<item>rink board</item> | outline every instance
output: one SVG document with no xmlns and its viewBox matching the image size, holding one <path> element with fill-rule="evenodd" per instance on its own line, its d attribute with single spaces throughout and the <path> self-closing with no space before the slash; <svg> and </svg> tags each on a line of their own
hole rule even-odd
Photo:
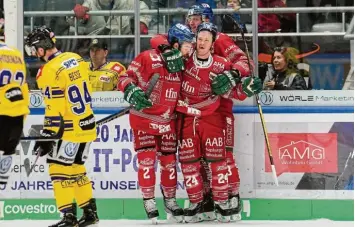
<svg viewBox="0 0 355 227">
<path fill-rule="evenodd" d="M 260 120 L 256 107 L 242 106 L 235 109 L 235 153 L 241 177 L 240 193 L 243 199 L 243 219 L 248 220 L 304 220 L 322 218 L 334 220 L 354 220 L 353 185 L 350 180 L 353 174 L 353 157 L 349 156 L 354 149 L 353 135 L 354 123 L 353 107 L 264 107 L 264 112 L 280 185 L 276 188 L 271 175 Z M 91 145 L 91 154 L 86 164 L 88 173 L 92 180 L 102 219 L 146 219 L 136 178 L 137 170 L 136 156 L 133 150 L 131 131 L 127 115 L 98 128 L 98 139 Z M 0 217 L 6 220 L 25 219 L 56 219 L 59 214 L 55 207 L 50 179 L 47 173 L 47 166 L 44 158 L 40 159 L 31 177 L 27 178 L 22 165 L 24 158 L 29 158 L 33 162 L 35 158 L 32 153 L 34 142 L 21 142 L 15 160 L 15 166 L 12 170 L 11 181 L 6 189 L 0 189 Z M 30 128 L 39 128 L 43 121 L 43 108 L 31 109 L 23 133 L 28 134 Z M 177 196 L 181 205 L 186 205 L 186 197 L 181 172 L 178 168 L 178 189 Z M 96 108 L 95 113 L 97 120 L 113 113 L 119 109 Z M 164 217 L 162 203 L 158 201 L 161 216 Z M 158 183 L 157 185 L 157 197 L 161 197 Z M 157 179 L 159 179 L 159 168 L 157 167 Z"/>
</svg>

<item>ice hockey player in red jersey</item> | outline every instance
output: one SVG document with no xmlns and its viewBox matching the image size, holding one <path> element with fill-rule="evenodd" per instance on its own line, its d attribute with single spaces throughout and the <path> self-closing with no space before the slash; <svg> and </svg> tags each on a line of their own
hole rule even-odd
<svg viewBox="0 0 355 227">
<path fill-rule="evenodd" d="M 229 192 L 232 217 L 231 215 L 231 221 L 240 220 L 241 203 L 240 205 L 239 188 L 240 183 L 239 172 L 233 155 L 234 139 L 234 117 L 232 109 L 233 107 L 232 97 L 241 100 L 246 99 L 247 95 L 243 93 L 238 93 L 235 88 L 234 91 L 228 95 L 222 96 L 219 112 L 225 115 L 226 125 L 225 131 L 227 156 L 228 172 Z M 245 53 L 240 49 L 230 37 L 223 33 L 218 32 L 217 35 L 216 40 L 213 45 L 213 53 L 222 57 L 233 63 L 233 67 L 238 74 L 232 74 L 240 79 L 240 77 L 246 77 L 250 75 L 247 57 Z M 210 6 L 205 3 L 194 5 L 189 9 L 187 16 L 187 24 L 193 32 L 196 32 L 197 27 L 203 22 L 210 22 L 213 18 L 213 12 Z M 210 194 L 210 190 L 208 180 L 205 184 L 205 192 L 206 194 L 204 203 L 205 217 L 206 220 L 210 220 L 214 219 L 214 209 Z M 206 182 L 206 176 L 208 176 L 208 169 L 205 162 L 204 164 L 205 168 L 202 171 L 206 170 L 204 181 Z M 258 79 L 254 82 L 258 85 Z M 253 63 L 251 61 L 252 66 L 253 68 Z"/>
<path fill-rule="evenodd" d="M 182 128 L 178 138 L 179 142 L 179 161 L 180 161 L 186 189 L 190 202 L 190 207 L 184 210 L 185 222 L 197 222 L 203 220 L 202 213 L 202 203 L 204 198 L 203 189 L 203 180 L 200 172 L 201 166 L 201 158 L 208 162 L 211 172 L 212 177 L 211 184 L 216 211 L 219 216 L 220 221 L 227 220 L 229 215 L 228 192 L 228 182 L 227 177 L 228 171 L 225 154 L 224 133 L 224 116 L 215 111 L 219 108 L 221 96 L 213 95 L 211 87 L 212 77 L 220 74 L 231 69 L 231 64 L 224 58 L 211 54 L 211 48 L 217 35 L 217 29 L 214 24 L 204 23 L 198 26 L 196 46 L 196 50 L 190 58 L 186 61 L 183 77 L 181 92 L 181 100 L 187 105 L 200 110 L 196 115 L 188 113 L 179 119 Z"/>
<path fill-rule="evenodd" d="M 133 130 L 134 138 L 134 148 L 137 153 L 137 157 L 139 165 L 138 176 L 138 181 L 143 197 L 144 207 L 148 217 L 155 224 L 159 215 L 155 200 L 155 165 L 157 156 L 160 162 L 161 174 L 160 184 L 164 199 L 165 210 L 170 217 L 177 222 L 183 222 L 183 211 L 176 202 L 177 173 L 176 168 L 176 154 L 177 148 L 176 125 L 175 126 L 176 118 L 175 109 L 179 96 L 181 84 L 181 72 L 184 68 L 182 56 L 187 54 L 185 50 L 191 51 L 186 46 L 191 46 L 191 43 L 194 39 L 194 34 L 184 25 L 180 24 L 169 29 L 168 36 L 170 43 L 163 39 L 156 49 L 147 50 L 138 55 L 130 65 L 126 73 L 119 78 L 118 89 L 124 92 L 124 99 L 132 105 L 129 116 L 130 124 Z M 144 93 L 152 76 L 157 73 L 160 75 L 158 82 L 153 91 L 149 97 Z"/>
</svg>

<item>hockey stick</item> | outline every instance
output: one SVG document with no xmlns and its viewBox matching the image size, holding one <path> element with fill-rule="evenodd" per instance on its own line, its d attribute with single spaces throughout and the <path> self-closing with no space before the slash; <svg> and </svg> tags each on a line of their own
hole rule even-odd
<svg viewBox="0 0 355 227">
<path fill-rule="evenodd" d="M 64 133 L 64 130 L 65 126 L 63 118 L 60 113 L 59 119 L 60 117 L 59 127 L 58 131 L 55 135 L 51 136 L 43 136 L 41 135 L 37 136 L 21 137 L 20 140 L 31 141 L 31 140 L 40 141 L 48 141 L 57 140 L 61 139 Z"/>
<path fill-rule="evenodd" d="M 33 170 L 40 156 L 41 151 L 39 151 L 36 156 L 36 158 L 33 165 L 31 166 L 29 158 L 25 158 L 24 162 L 24 166 L 26 173 L 27 177 L 29 177 L 29 176 Z M 37 135 L 40 135 L 40 133 L 35 130 L 36 129 L 30 128 L 29 134 L 31 135 L 31 132 L 33 132 Z"/>
<path fill-rule="evenodd" d="M 131 106 L 125 108 L 119 112 L 108 116 L 96 122 L 96 125 L 99 126 L 125 115 L 126 114 L 130 111 L 131 107 Z M 152 77 L 149 82 L 148 89 L 147 87 L 146 94 L 148 98 L 149 98 L 154 88 L 158 81 L 160 76 L 159 73 L 155 73 Z"/>
<path fill-rule="evenodd" d="M 272 171 L 272 173 L 276 186 L 278 186 L 278 179 L 277 177 L 276 170 L 273 157 L 268 135 L 265 121 L 262 109 L 260 100 L 258 94 L 255 94 L 255 97 L 261 122 L 264 135 L 264 137 L 266 144 L 269 158 Z M 240 28 L 240 32 L 243 40 L 244 41 L 245 49 L 247 57 L 248 65 L 252 76 L 254 77 L 254 72 L 251 66 L 249 52 L 247 44 L 242 27 L 233 19 L 234 23 Z"/>
</svg>

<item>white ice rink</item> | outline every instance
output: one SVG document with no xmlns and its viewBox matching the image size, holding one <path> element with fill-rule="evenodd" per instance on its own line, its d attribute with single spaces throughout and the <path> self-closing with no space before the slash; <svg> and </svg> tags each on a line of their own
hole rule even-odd
<svg viewBox="0 0 355 227">
<path fill-rule="evenodd" d="M 235 223 L 202 222 L 202 223 L 191 224 L 188 226 L 208 226 L 219 225 L 220 227 L 225 226 L 248 227 L 354 227 L 354 222 L 338 222 L 327 220 L 317 220 L 313 221 L 243 221 Z M 0 227 L 46 227 L 50 225 L 55 223 L 57 221 L 35 221 L 26 220 L 22 221 L 0 221 Z M 119 221 L 101 221 L 98 227 L 128 227 L 126 226 L 143 227 L 152 226 L 151 222 L 147 220 L 148 221 L 117 220 Z M 167 223 L 161 220 L 158 225 L 160 227 L 181 227 L 188 224 L 179 224 Z"/>
</svg>

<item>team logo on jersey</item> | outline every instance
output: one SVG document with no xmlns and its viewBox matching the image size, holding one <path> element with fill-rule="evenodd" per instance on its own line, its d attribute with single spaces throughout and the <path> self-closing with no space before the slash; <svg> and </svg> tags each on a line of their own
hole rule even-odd
<svg viewBox="0 0 355 227">
<path fill-rule="evenodd" d="M 201 79 L 198 75 L 199 71 L 195 66 L 193 67 L 189 68 L 191 69 L 186 69 L 185 72 L 186 74 L 194 78 L 198 81 L 202 80 Z"/>
<path fill-rule="evenodd" d="M 152 69 L 160 68 L 163 67 L 163 64 L 159 63 L 155 63 L 153 64 L 152 65 Z"/>
<path fill-rule="evenodd" d="M 217 73 L 221 72 L 221 70 L 222 72 L 224 68 L 224 64 L 220 62 L 215 61 L 213 64 L 213 71 Z"/>
<path fill-rule="evenodd" d="M 78 66 L 79 64 L 75 58 L 72 58 L 67 60 L 63 62 L 62 61 L 62 66 L 66 68 L 67 69 L 73 68 Z"/>
<path fill-rule="evenodd" d="M 1 159 L 0 162 L 0 174 L 4 174 L 8 172 L 11 167 L 12 163 L 12 158 L 11 156 L 7 156 L 7 157 Z"/>
<path fill-rule="evenodd" d="M 117 64 L 115 64 L 111 69 L 117 72 L 117 73 L 121 73 L 123 69 L 122 68 L 122 67 Z"/>
<path fill-rule="evenodd" d="M 153 62 L 157 61 L 161 62 L 162 61 L 161 57 L 157 54 L 153 53 L 150 53 L 150 57 Z"/>
<path fill-rule="evenodd" d="M 101 82 L 109 83 L 110 81 L 110 77 L 106 76 L 100 76 L 99 79 Z"/>
<path fill-rule="evenodd" d="M 64 150 L 66 155 L 70 157 L 74 157 L 72 156 L 76 155 L 78 147 L 79 144 L 75 143 L 72 143 L 70 142 L 66 144 Z"/>
</svg>

